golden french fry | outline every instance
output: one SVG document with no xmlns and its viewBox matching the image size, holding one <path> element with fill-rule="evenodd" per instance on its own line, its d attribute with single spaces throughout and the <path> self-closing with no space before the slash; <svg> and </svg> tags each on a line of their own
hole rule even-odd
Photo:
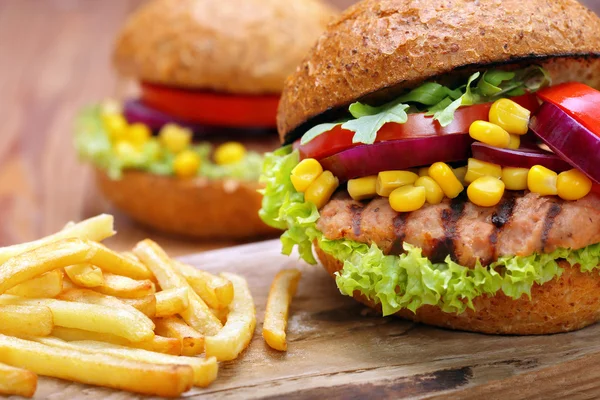
<svg viewBox="0 0 600 400">
<path fill-rule="evenodd" d="M 33 338 L 31 339 L 43 344 L 86 352 L 93 354 L 98 353 L 116 356 L 132 360 L 160 364 L 188 365 L 194 370 L 194 386 L 206 387 L 216 379 L 218 371 L 218 365 L 217 361 L 214 357 L 208 359 L 197 357 L 174 356 L 156 353 L 140 349 L 133 349 L 121 346 L 103 342 L 91 341 L 86 341 L 66 342 L 55 338 L 50 337 L 46 338 Z"/>
<path fill-rule="evenodd" d="M 136 316 L 139 321 L 145 323 L 150 329 L 154 330 L 154 324 L 146 315 L 134 307 L 115 297 L 106 295 L 87 289 L 67 289 L 56 298 L 59 300 L 63 300 L 90 304 L 94 304 L 108 307 L 126 310 Z"/>
<path fill-rule="evenodd" d="M 167 397 L 178 397 L 184 392 L 190 389 L 194 381 L 194 371 L 189 365 L 157 364 L 146 362 L 130 360 L 120 357 L 105 354 L 89 353 L 43 344 L 37 342 L 0 335 L 0 361 L 13 366 L 24 368 L 41 375 L 54 377 L 89 384 L 130 391 L 143 394 Z"/>
<path fill-rule="evenodd" d="M 104 284 L 93 289 L 101 293 L 112 296 L 126 298 L 138 298 L 154 294 L 155 292 L 155 285 L 149 279 L 141 280 L 135 280 L 124 276 L 116 275 L 109 273 L 104 273 Z"/>
<path fill-rule="evenodd" d="M 123 337 L 133 342 L 137 342 L 151 339 L 154 335 L 152 322 L 145 315 L 134 309 L 136 313 L 124 309 L 102 305 L 50 299 L 27 299 L 9 295 L 1 295 L 0 304 L 32 306 L 47 306 L 52 312 L 54 325 L 112 334 Z"/>
<path fill-rule="evenodd" d="M 290 303 L 296 292 L 297 287 L 301 274 L 299 270 L 295 269 L 289 269 L 278 272 L 273 281 L 269 292 L 262 332 L 263 338 L 270 347 L 276 350 L 283 351 L 287 350 L 286 334 L 285 331 L 287 324 Z"/>
<path fill-rule="evenodd" d="M 17 336 L 25 335 L 40 336 L 46 336 L 50 334 L 53 328 L 53 315 L 50 309 L 46 306 L 30 305 L 0 305 L 0 333 Z"/>
<path fill-rule="evenodd" d="M 112 236 L 116 233 L 113 228 L 114 222 L 114 218 L 110 215 L 102 214 L 97 216 L 80 222 L 76 224 L 66 226 L 60 231 L 54 234 L 35 241 L 6 247 L 0 248 L 0 265 L 9 259 L 24 253 L 60 240 L 74 238 L 85 239 L 95 241 L 101 241 Z"/>
<path fill-rule="evenodd" d="M 221 276 L 231 281 L 234 287 L 234 297 L 232 302 L 229 307 L 230 311 L 225 326 L 215 335 L 205 337 L 205 349 L 206 357 L 214 356 L 220 361 L 231 360 L 235 359 L 249 344 L 253 336 L 256 324 L 256 317 L 254 303 L 252 296 L 245 279 L 239 275 L 228 273 L 222 273 Z"/>
<path fill-rule="evenodd" d="M 222 324 L 225 324 L 227 320 L 228 312 L 229 314 L 229 309 L 227 308 L 223 308 L 225 309 L 218 309 L 220 310 L 212 309 L 211 308 L 211 312 L 220 320 Z"/>
<path fill-rule="evenodd" d="M 157 308 L 157 303 L 155 295 L 145 296 L 140 298 L 134 299 L 121 298 L 119 300 L 135 308 L 150 318 L 154 318 L 156 316 Z"/>
<path fill-rule="evenodd" d="M 204 336 L 194 329 L 189 326 L 182 320 L 174 316 L 163 318 L 158 318 L 154 320 L 156 327 L 156 333 L 163 336 L 178 339 L 182 345 L 182 355 L 189 356 L 200 354 L 204 351 Z"/>
<path fill-rule="evenodd" d="M 136 255 L 152 272 L 163 290 L 173 288 L 188 287 L 189 305 L 180 315 L 189 325 L 204 335 L 214 335 L 222 328 L 222 324 L 211 312 L 206 304 L 190 287 L 186 280 L 182 277 L 174 270 L 172 261 L 158 244 L 148 239 L 138 243 L 133 250 Z"/>
<path fill-rule="evenodd" d="M 195 268 L 187 264 L 175 260 L 173 264 L 176 271 L 185 278 L 191 287 L 205 302 L 210 308 L 217 309 L 221 309 L 226 308 L 231 302 L 234 296 L 234 292 L 232 283 L 222 277 Z"/>
<path fill-rule="evenodd" d="M 186 287 L 177 288 L 169 289 L 158 292 L 155 294 L 156 302 L 156 317 L 162 317 L 171 316 L 182 312 L 189 307 L 189 289 Z"/>
<path fill-rule="evenodd" d="M 52 298 L 58 295 L 63 289 L 63 280 L 64 274 L 59 269 L 50 271 L 32 279 L 24 282 L 9 289 L 9 290 L 5 293 L 23 297 L 38 298 Z"/>
<path fill-rule="evenodd" d="M 0 363 L 0 395 L 14 395 L 31 398 L 35 393 L 37 386 L 37 375 L 34 373 L 24 369 L 14 367 Z"/>
<path fill-rule="evenodd" d="M 100 286 L 104 284 L 104 277 L 103 273 L 101 269 L 92 265 L 88 263 L 83 263 L 85 264 L 80 264 L 68 266 L 63 269 L 71 281 L 75 284 L 82 287 L 90 288 L 94 288 Z"/>
<path fill-rule="evenodd" d="M 131 342 L 121 337 L 109 334 L 88 331 L 72 328 L 67 328 L 55 326 L 51 335 L 67 341 L 93 341 L 104 342 L 112 344 L 124 346 L 130 348 L 135 348 L 142 349 L 154 352 L 172 355 L 181 355 L 182 351 L 182 346 L 180 341 L 175 338 L 167 338 L 163 336 L 155 335 L 152 339 L 139 342 Z"/>
<path fill-rule="evenodd" d="M 17 285 L 32 279 L 44 273 L 70 265 L 82 262 L 89 256 L 89 245 L 80 239 L 64 239 L 20 254 L 3 263 L 0 269 L 0 294 Z"/>
<path fill-rule="evenodd" d="M 125 276 L 134 279 L 152 279 L 152 274 L 145 265 L 140 262 L 124 256 L 119 253 L 109 249 L 105 246 L 96 242 L 88 242 L 93 251 L 92 252 L 93 254 L 89 261 L 89 262 L 103 270 L 103 272 L 108 272 L 117 275 Z"/>
<path fill-rule="evenodd" d="M 140 261 L 136 255 L 133 252 L 127 251 L 121 253 L 123 256 L 128 258 L 136 262 L 140 262 Z"/>
</svg>

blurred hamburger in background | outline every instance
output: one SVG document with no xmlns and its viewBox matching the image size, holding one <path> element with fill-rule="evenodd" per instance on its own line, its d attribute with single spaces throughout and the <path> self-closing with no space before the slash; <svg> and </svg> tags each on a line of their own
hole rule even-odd
<svg viewBox="0 0 600 400">
<path fill-rule="evenodd" d="M 164 232 L 204 239 L 246 239 L 271 234 L 275 231 L 261 222 L 257 215 L 261 200 L 259 178 L 263 153 L 276 147 L 276 109 L 285 78 L 300 62 L 335 12 L 317 0 L 156 0 L 144 4 L 130 17 L 117 38 L 113 58 L 114 67 L 121 76 L 134 79 L 139 83 L 140 95 L 122 103 L 111 101 L 85 109 L 77 119 L 76 146 L 81 158 L 94 164 L 100 189 L 113 204 L 138 222 Z"/>
<path fill-rule="evenodd" d="M 286 230 L 281 238 L 284 253 L 290 254 L 294 246 L 305 261 L 316 264 L 313 249 L 326 270 L 333 276 L 340 291 L 382 312 L 442 327 L 495 334 L 541 334 L 576 330 L 600 320 L 600 208 L 598 155 L 600 147 L 600 18 L 574 0 L 547 1 L 365 0 L 347 9 L 336 22 L 332 22 L 284 88 L 278 116 L 279 135 L 284 146 L 266 158 L 262 180 L 266 185 L 260 216 L 271 226 Z"/>
</svg>

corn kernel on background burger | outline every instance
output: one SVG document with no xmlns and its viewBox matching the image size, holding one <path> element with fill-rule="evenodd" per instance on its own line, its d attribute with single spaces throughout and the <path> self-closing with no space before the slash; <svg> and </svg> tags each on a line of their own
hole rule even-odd
<svg viewBox="0 0 600 400">
<path fill-rule="evenodd" d="M 110 102 L 84 110 L 77 121 L 76 145 L 81 157 L 95 165 L 99 187 L 110 201 L 136 221 L 161 231 L 203 239 L 247 239 L 276 232 L 257 217 L 261 196 L 257 191 L 262 186 L 258 183 L 263 153 L 276 147 L 276 110 L 285 77 L 292 72 L 335 13 L 333 9 L 317 0 L 227 0 L 157 0 L 148 2 L 131 15 L 117 38 L 113 58 L 118 74 L 139 81 L 140 96 L 120 104 Z"/>
<path fill-rule="evenodd" d="M 325 269 L 331 274 L 341 292 L 383 312 L 442 327 L 487 333 L 538 334 L 576 330 L 600 320 L 600 209 L 598 156 L 600 124 L 587 123 L 596 118 L 600 83 L 600 19 L 574 0 L 546 1 L 452 1 L 365 0 L 347 9 L 325 32 L 284 88 L 278 114 L 278 128 L 283 147 L 267 157 L 262 180 L 267 185 L 260 215 L 271 226 L 286 230 L 281 238 L 284 254 L 296 247 L 304 261 L 315 263 L 313 248 Z"/>
</svg>

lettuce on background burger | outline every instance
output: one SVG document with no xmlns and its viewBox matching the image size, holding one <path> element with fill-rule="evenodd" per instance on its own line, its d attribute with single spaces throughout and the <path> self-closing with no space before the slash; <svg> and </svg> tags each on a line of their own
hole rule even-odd
<svg viewBox="0 0 600 400">
<path fill-rule="evenodd" d="M 97 181 L 104 195 L 120 209 L 137 221 L 159 230 L 202 239 L 247 239 L 276 232 L 256 216 L 262 197 L 257 191 L 261 186 L 258 181 L 263 153 L 276 147 L 276 110 L 285 78 L 297 66 L 335 11 L 318 0 L 226 0 L 152 0 L 143 5 L 131 15 L 119 34 L 114 47 L 113 62 L 119 75 L 139 81 L 140 96 L 120 104 L 109 103 L 84 110 L 77 120 L 76 147 L 82 159 L 89 161 L 96 167 Z"/>
<path fill-rule="evenodd" d="M 278 130 L 284 146 L 266 157 L 261 180 L 266 184 L 260 217 L 271 226 L 285 230 L 281 239 L 286 255 L 296 246 L 303 260 L 316 264 L 313 248 L 324 267 L 334 277 L 341 292 L 379 310 L 436 326 L 489 333 L 538 334 L 580 329 L 600 319 L 600 279 L 597 268 L 600 263 L 600 209 L 598 156 L 600 152 L 600 93 L 592 88 L 600 88 L 600 19 L 576 1 L 515 1 L 489 2 L 453 1 L 365 0 L 347 9 L 326 31 L 284 88 L 278 114 Z"/>
</svg>

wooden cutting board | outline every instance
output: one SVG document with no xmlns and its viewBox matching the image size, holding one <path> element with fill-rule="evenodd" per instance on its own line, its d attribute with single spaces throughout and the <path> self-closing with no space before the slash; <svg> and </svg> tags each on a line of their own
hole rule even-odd
<svg viewBox="0 0 600 400">
<path fill-rule="evenodd" d="M 207 389 L 195 389 L 185 394 L 186 398 L 220 399 L 275 398 L 297 399 L 308 398 L 344 399 L 381 398 L 429 398 L 433 397 L 472 398 L 551 398 L 598 397 L 600 391 L 600 324 L 574 333 L 524 337 L 495 336 L 449 331 L 420 325 L 394 318 L 381 318 L 349 298 L 339 295 L 333 281 L 322 268 L 308 265 L 280 254 L 279 240 L 274 240 L 188 256 L 183 259 L 198 267 L 214 272 L 229 271 L 244 275 L 248 280 L 255 300 L 259 322 L 255 336 L 249 348 L 237 361 L 221 363 L 218 380 Z M 304 274 L 292 306 L 289 324 L 289 351 L 281 354 L 266 347 L 260 334 L 261 323 L 270 282 L 278 269 L 299 267 Z M 40 378 L 36 399 L 88 399 L 92 400 L 144 398 L 128 393 L 82 385 L 49 378 Z"/>
</svg>

